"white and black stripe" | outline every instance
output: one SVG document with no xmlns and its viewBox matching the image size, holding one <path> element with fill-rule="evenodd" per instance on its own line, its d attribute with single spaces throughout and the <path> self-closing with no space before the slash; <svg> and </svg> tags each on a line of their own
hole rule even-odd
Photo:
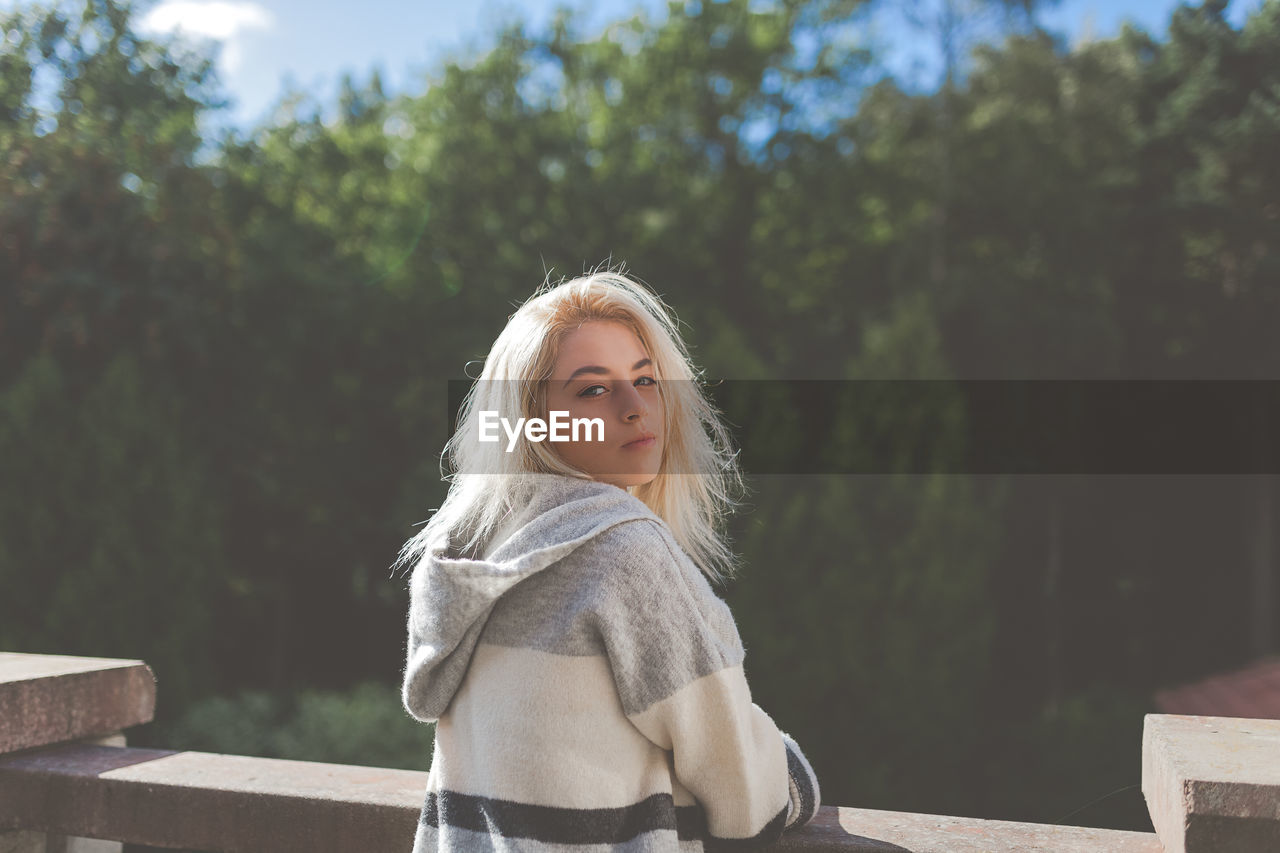
<svg viewBox="0 0 1280 853">
<path fill-rule="evenodd" d="M 527 838 L 555 844 L 622 844 L 646 832 L 675 829 L 681 839 L 696 838 L 703 825 L 701 810 L 698 806 L 675 807 L 670 794 L 656 794 L 628 807 L 584 809 L 544 806 L 446 791 L 428 793 L 421 820 L 434 827 L 449 826 L 510 838 Z"/>
<path fill-rule="evenodd" d="M 537 805 L 447 791 L 429 791 L 419 821 L 433 828 L 452 827 L 507 838 L 520 838 L 560 845 L 623 844 L 645 833 L 663 830 L 675 830 L 680 841 L 700 840 L 708 843 L 707 850 L 751 849 L 777 840 L 781 835 L 789 809 L 785 809 L 772 819 L 756 837 L 743 839 L 721 839 L 708 835 L 702 806 L 675 806 L 670 794 L 657 794 L 626 807 L 581 809 Z"/>
<path fill-rule="evenodd" d="M 807 759 L 794 740 L 786 732 L 781 732 L 786 749 L 792 801 L 792 815 L 786 824 L 788 828 L 805 826 L 816 814 L 816 808 L 820 798 L 817 777 Z"/>
</svg>

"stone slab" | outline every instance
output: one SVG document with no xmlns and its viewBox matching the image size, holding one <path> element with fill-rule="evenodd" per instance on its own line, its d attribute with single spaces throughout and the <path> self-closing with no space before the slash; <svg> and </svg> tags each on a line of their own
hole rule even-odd
<svg viewBox="0 0 1280 853">
<path fill-rule="evenodd" d="M 164 847 L 226 851 L 404 851 L 411 845 L 427 784 L 427 772 L 196 752 L 67 744 L 0 757 L 0 829 L 15 827 Z"/>
<path fill-rule="evenodd" d="M 165 750 L 116 748 L 83 744 L 58 746 L 0 758 L 0 828 L 19 814 L 27 827 L 159 846 L 217 850 L 328 853 L 406 851 L 411 844 L 427 784 L 427 772 Z M 788 835 L 773 849 L 782 853 L 887 853 L 1163 853 L 1155 834 L 824 806 L 810 826 Z"/>
<path fill-rule="evenodd" d="M 774 850 L 783 853 L 1163 853 L 1159 840 L 1151 833 L 878 810 L 823 806 L 812 823 L 799 832 L 786 834 Z"/>
<path fill-rule="evenodd" d="M 1280 721 L 1224 717 L 1149 714 L 1144 719 L 1142 787 L 1156 832 L 1168 853 L 1253 853 L 1280 849 Z"/>
<path fill-rule="evenodd" d="M 95 736 L 106 735 L 153 720 L 156 694 L 156 680 L 150 668 L 142 661 L 116 659 L 0 652 L 0 754 Z"/>
</svg>

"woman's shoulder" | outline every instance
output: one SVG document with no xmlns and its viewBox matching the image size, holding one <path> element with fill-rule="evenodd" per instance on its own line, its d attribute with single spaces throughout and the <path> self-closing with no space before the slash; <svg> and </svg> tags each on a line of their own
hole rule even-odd
<svg viewBox="0 0 1280 853">
<path fill-rule="evenodd" d="M 593 538 L 591 545 L 591 554 L 603 564 L 614 567 L 625 566 L 647 575 L 661 575 L 671 572 L 683 553 L 666 523 L 657 515 L 630 518 L 612 525 Z M 614 570 L 611 575 L 619 574 Z"/>
<path fill-rule="evenodd" d="M 727 633 L 733 620 L 727 605 L 716 593 L 705 575 L 679 544 L 669 527 L 659 517 L 635 519 L 612 526 L 593 541 L 592 546 L 584 555 L 592 565 L 591 572 L 604 595 L 616 602 L 644 602 L 651 611 L 674 610 L 681 613 L 699 612 L 715 614 L 715 620 Z"/>
<path fill-rule="evenodd" d="M 646 545 L 651 546 L 658 546 L 674 540 L 669 527 L 663 519 L 649 510 L 647 513 L 625 520 L 605 531 L 605 542 L 621 546 L 629 545 L 636 546 Z M 640 506 L 644 506 L 638 499 L 634 499 Z"/>
<path fill-rule="evenodd" d="M 702 573 L 682 551 L 664 524 L 647 519 L 639 519 L 612 527 L 594 542 L 591 571 L 596 583 L 589 616 L 602 635 L 627 709 L 638 710 L 650 704 L 640 696 L 669 695 L 682 685 L 713 672 L 741 663 L 746 652 L 729 606 L 716 595 Z"/>
</svg>

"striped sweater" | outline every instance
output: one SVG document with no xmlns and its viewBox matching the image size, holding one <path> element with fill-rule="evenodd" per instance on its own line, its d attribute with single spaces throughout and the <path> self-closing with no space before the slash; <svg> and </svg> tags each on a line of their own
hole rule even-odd
<svg viewBox="0 0 1280 853">
<path fill-rule="evenodd" d="M 766 846 L 788 829 L 811 822 L 819 804 L 819 782 L 799 746 L 752 700 L 743 666 L 744 649 L 731 612 L 674 538 L 666 524 L 639 499 L 611 484 L 554 474 L 539 476 L 531 500 L 472 559 L 441 548 L 427 552 L 411 574 L 407 658 L 402 691 L 404 707 L 415 719 L 436 723 L 434 753 L 412 851 L 518 851 L 522 853 L 681 853 Z"/>
</svg>

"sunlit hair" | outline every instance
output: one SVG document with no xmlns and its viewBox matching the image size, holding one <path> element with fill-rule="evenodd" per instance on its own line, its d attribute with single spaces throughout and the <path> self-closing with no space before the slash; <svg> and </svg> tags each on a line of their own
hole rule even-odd
<svg viewBox="0 0 1280 853">
<path fill-rule="evenodd" d="M 599 271 L 553 285 L 546 281 L 512 316 L 494 343 L 479 378 L 461 404 L 458 428 L 443 450 L 453 467 L 448 495 L 426 526 L 403 546 L 393 568 L 415 563 L 428 549 L 475 553 L 509 514 L 527 501 L 538 474 L 554 473 L 590 479 L 590 475 L 568 464 L 545 442 L 530 442 L 521 435 L 509 454 L 501 442 L 485 443 L 465 439 L 479 434 L 479 411 L 517 412 L 522 417 L 547 417 L 545 390 L 565 335 L 588 321 L 618 321 L 634 331 L 651 359 L 664 412 L 665 447 L 658 475 L 648 483 L 627 489 L 665 522 L 682 548 L 709 578 L 719 581 L 732 575 L 737 565 L 722 528 L 744 484 L 727 428 L 704 394 L 673 315 L 658 296 L 620 270 Z"/>
</svg>

